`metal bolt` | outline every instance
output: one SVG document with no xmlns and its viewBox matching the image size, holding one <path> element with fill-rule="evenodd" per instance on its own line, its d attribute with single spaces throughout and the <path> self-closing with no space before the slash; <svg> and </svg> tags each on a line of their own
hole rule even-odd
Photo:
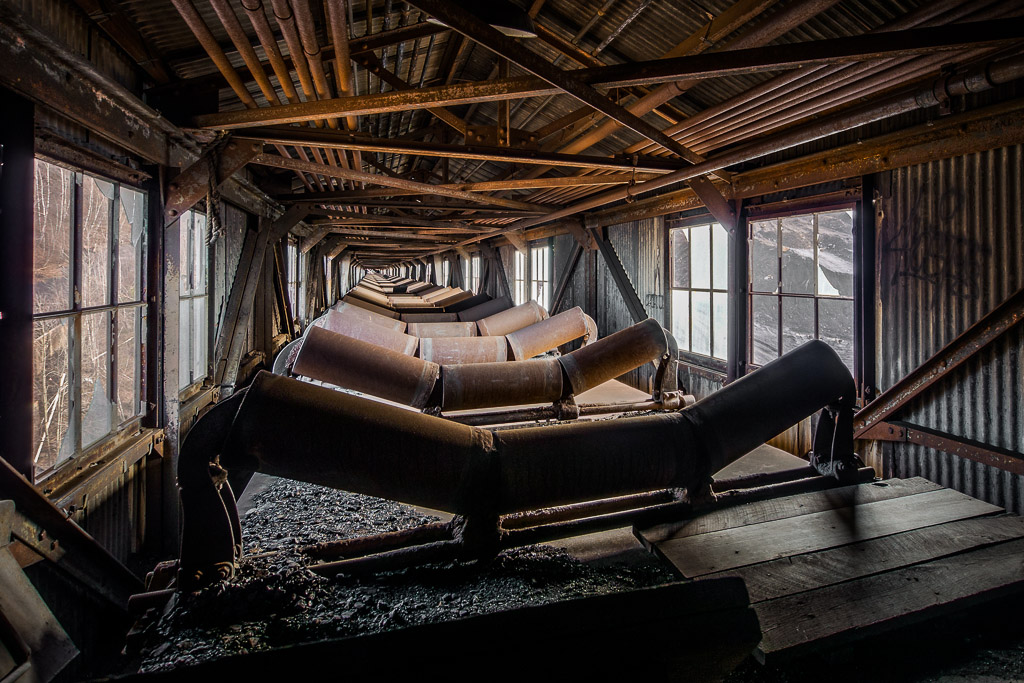
<svg viewBox="0 0 1024 683">
<path fill-rule="evenodd" d="M 169 216 L 174 217 L 178 215 L 178 211 L 174 209 L 171 209 L 167 212 Z"/>
</svg>

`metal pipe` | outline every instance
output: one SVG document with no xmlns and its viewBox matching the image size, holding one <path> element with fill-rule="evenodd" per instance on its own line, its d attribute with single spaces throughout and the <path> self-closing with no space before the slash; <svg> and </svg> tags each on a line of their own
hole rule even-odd
<svg viewBox="0 0 1024 683">
<path fill-rule="evenodd" d="M 312 14 L 309 7 L 308 0 L 290 0 L 295 23 L 297 27 L 304 56 L 307 61 L 318 99 L 329 99 L 333 96 L 326 76 L 322 59 L 322 52 L 316 36 L 316 31 Z M 338 118 L 332 118 L 327 121 L 330 128 L 338 128 Z M 343 155 L 344 166 L 348 168 L 348 162 Z"/>
<path fill-rule="evenodd" d="M 349 31 L 347 19 L 347 0 L 327 0 L 325 6 L 335 52 L 334 57 L 334 68 L 339 96 L 345 97 L 355 95 L 349 44 Z M 346 127 L 353 131 L 358 130 L 358 117 L 349 115 L 346 119 Z"/>
<path fill-rule="evenodd" d="M 508 230 L 519 230 L 560 219 L 625 199 L 629 193 L 637 194 L 667 187 L 736 164 L 748 161 L 829 135 L 913 110 L 937 105 L 941 98 L 972 92 L 980 92 L 1024 76 L 1024 57 L 1014 56 L 975 67 L 964 73 L 944 76 L 923 87 L 916 86 L 893 95 L 774 136 L 747 144 L 701 163 L 628 188 L 609 191 L 538 218 L 524 219 L 509 226 Z M 462 241 L 459 247 L 494 235 L 492 233 Z"/>
</svg>

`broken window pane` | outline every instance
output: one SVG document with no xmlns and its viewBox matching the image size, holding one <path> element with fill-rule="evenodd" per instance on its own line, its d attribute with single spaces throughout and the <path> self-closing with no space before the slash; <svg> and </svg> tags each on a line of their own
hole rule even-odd
<svg viewBox="0 0 1024 683">
<path fill-rule="evenodd" d="M 34 200 L 33 289 L 33 310 L 37 313 L 71 310 L 71 265 L 73 218 L 72 210 L 75 188 L 74 173 L 58 166 L 37 160 L 35 169 Z"/>
<path fill-rule="evenodd" d="M 854 308 L 852 300 L 840 299 L 824 299 L 819 299 L 819 338 L 827 343 L 835 350 L 846 365 L 853 372 L 854 349 L 853 344 Z"/>
<path fill-rule="evenodd" d="M 690 229 L 691 245 L 691 287 L 699 289 L 711 289 L 711 243 L 710 226 L 698 226 Z"/>
<path fill-rule="evenodd" d="M 179 302 L 179 335 L 178 358 L 179 390 L 183 389 L 191 384 L 191 361 L 190 344 L 192 336 L 190 299 L 182 298 Z"/>
<path fill-rule="evenodd" d="M 815 285 L 814 274 L 814 255 L 813 214 L 785 217 L 781 224 L 782 256 L 781 277 L 783 293 L 813 294 Z"/>
<path fill-rule="evenodd" d="M 778 357 L 778 298 L 774 296 L 754 295 L 752 299 L 752 362 L 757 365 L 763 365 Z"/>
<path fill-rule="evenodd" d="M 692 308 L 691 312 L 692 326 L 691 350 L 696 353 L 711 355 L 711 301 L 709 292 L 692 291 L 691 295 Z"/>
<path fill-rule="evenodd" d="M 85 447 L 105 436 L 111 431 L 112 408 L 109 394 L 110 380 L 109 374 L 110 328 L 110 312 L 105 312 L 82 315 L 82 338 L 81 342 L 82 384 L 81 390 L 83 414 L 82 421 L 82 446 Z"/>
<path fill-rule="evenodd" d="M 690 256 L 689 231 L 685 229 L 670 230 L 670 249 L 672 269 L 672 288 L 690 289 Z"/>
<path fill-rule="evenodd" d="M 777 249 L 778 229 L 777 220 L 750 222 L 751 234 L 750 255 L 751 289 L 756 292 L 776 292 L 778 284 L 778 253 Z"/>
<path fill-rule="evenodd" d="M 852 297 L 854 293 L 853 268 L 853 216 L 851 210 L 818 214 L 818 293 L 822 295 Z"/>
<path fill-rule="evenodd" d="M 118 302 L 134 302 L 141 298 L 140 278 L 141 270 L 138 265 L 142 258 L 142 247 L 145 224 L 144 212 L 145 208 L 145 194 L 123 187 L 120 190 L 120 200 L 118 230 L 117 281 Z"/>
<path fill-rule="evenodd" d="M 713 260 L 712 264 L 713 274 L 713 289 L 725 290 L 728 286 L 728 248 L 729 238 L 728 233 L 721 224 L 716 223 L 712 227 L 712 248 Z"/>
<path fill-rule="evenodd" d="M 111 224 L 114 189 L 114 184 L 91 176 L 85 175 L 83 183 L 82 216 L 82 306 L 86 308 L 110 304 L 111 238 Z"/>
<path fill-rule="evenodd" d="M 689 298 L 690 294 L 688 290 L 672 290 L 672 309 L 671 313 L 672 321 L 672 333 L 676 340 L 678 348 L 683 349 L 690 349 L 690 341 L 689 328 L 690 324 L 689 305 Z"/>
<path fill-rule="evenodd" d="M 796 348 L 806 342 L 815 338 L 814 303 L 814 298 L 782 297 L 782 353 L 784 354 Z"/>
<path fill-rule="evenodd" d="M 717 292 L 713 292 L 713 332 L 714 336 L 713 343 L 712 356 L 722 359 L 727 359 L 728 333 L 727 335 L 728 327 L 728 297 L 727 293 Z"/>
<path fill-rule="evenodd" d="M 59 318 L 33 322 L 33 442 L 35 470 L 37 474 L 53 468 L 57 464 L 62 445 L 68 437 L 71 420 L 71 387 L 72 383 L 69 350 L 70 318 Z"/>
<path fill-rule="evenodd" d="M 117 322 L 117 423 L 120 424 L 136 416 L 138 412 L 141 364 L 140 352 L 141 348 L 140 344 L 141 322 L 138 308 L 122 308 L 116 312 Z"/>
<path fill-rule="evenodd" d="M 207 318 L 207 296 L 192 298 L 192 324 L 193 328 L 192 349 L 192 376 L 194 381 L 207 376 L 207 351 L 208 343 L 206 322 Z"/>
</svg>

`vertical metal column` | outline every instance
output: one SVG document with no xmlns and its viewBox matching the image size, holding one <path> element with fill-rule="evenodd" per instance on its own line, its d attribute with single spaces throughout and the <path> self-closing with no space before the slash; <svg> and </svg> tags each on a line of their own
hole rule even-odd
<svg viewBox="0 0 1024 683">
<path fill-rule="evenodd" d="M 30 479 L 32 474 L 32 394 L 33 374 L 31 361 L 33 344 L 32 306 L 33 242 L 34 128 L 34 104 L 5 89 L 0 89 L 0 176 L 0 223 L 3 227 L 3 246 L 0 250 L 0 350 L 0 377 L 4 378 L 0 384 L 0 456 Z"/>
</svg>

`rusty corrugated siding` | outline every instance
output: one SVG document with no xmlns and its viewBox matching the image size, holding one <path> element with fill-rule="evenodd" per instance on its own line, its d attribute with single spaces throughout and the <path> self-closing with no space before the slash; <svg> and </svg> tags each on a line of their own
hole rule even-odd
<svg viewBox="0 0 1024 683">
<path fill-rule="evenodd" d="M 877 355 L 879 386 L 885 390 L 1024 285 L 1024 147 L 1016 146 L 901 169 L 876 176 L 883 217 L 877 229 L 878 340 Z M 1018 452 L 1024 452 L 1024 369 L 1021 364 L 1024 332 L 1018 325 L 905 409 L 899 419 L 950 434 Z M 930 449 L 901 444 L 889 450 L 886 467 L 897 476 L 922 476 L 1021 513 L 1024 496 L 1024 478 Z"/>
</svg>

